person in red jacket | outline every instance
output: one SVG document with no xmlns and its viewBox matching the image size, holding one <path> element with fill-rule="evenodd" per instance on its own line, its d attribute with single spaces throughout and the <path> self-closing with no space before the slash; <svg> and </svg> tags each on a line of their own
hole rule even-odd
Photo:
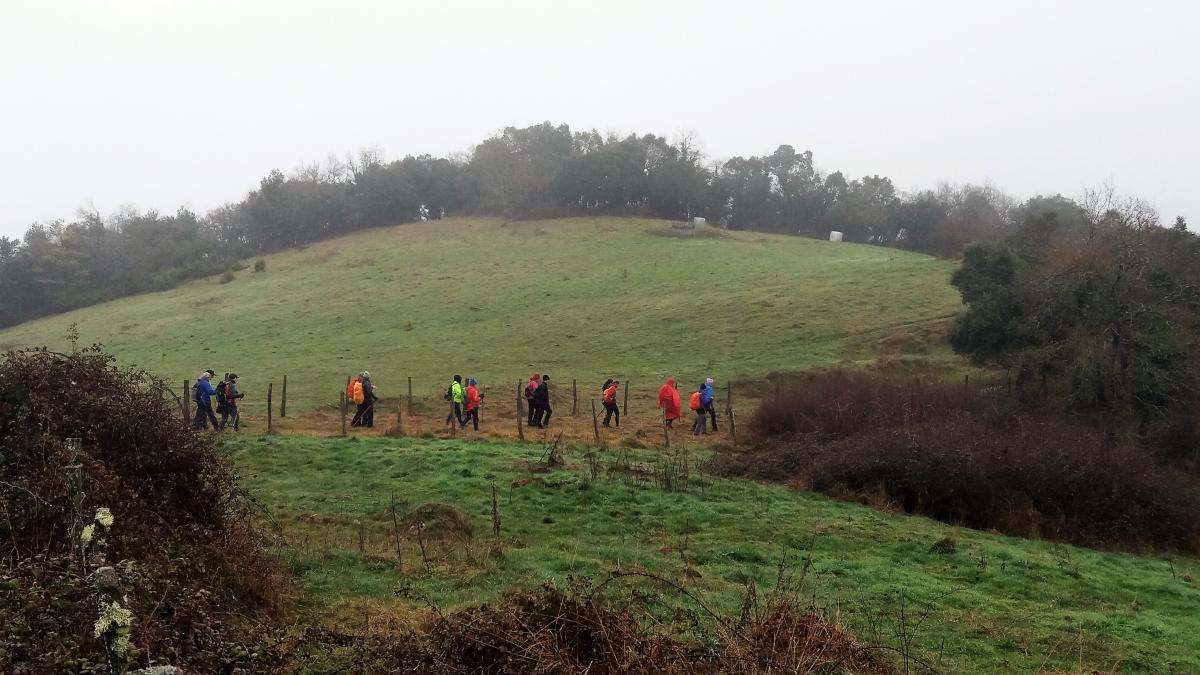
<svg viewBox="0 0 1200 675">
<path fill-rule="evenodd" d="M 471 421 L 476 432 L 479 428 L 479 406 L 483 397 L 478 390 L 476 380 L 470 377 L 465 395 L 465 414 L 463 418 L 462 427 L 465 427 L 467 421 Z"/>
<path fill-rule="evenodd" d="M 660 387 L 658 399 L 658 408 L 664 409 L 664 419 L 667 427 L 672 427 L 674 421 L 680 417 L 680 396 L 675 386 L 675 379 L 671 376 L 662 387 Z"/>
<path fill-rule="evenodd" d="M 616 401 L 619 381 L 612 379 L 608 379 L 602 388 L 603 406 L 606 412 L 603 424 L 604 427 L 610 427 L 610 422 L 615 414 L 616 419 L 616 425 L 619 429 L 620 421 L 620 413 L 618 405 Z"/>
</svg>

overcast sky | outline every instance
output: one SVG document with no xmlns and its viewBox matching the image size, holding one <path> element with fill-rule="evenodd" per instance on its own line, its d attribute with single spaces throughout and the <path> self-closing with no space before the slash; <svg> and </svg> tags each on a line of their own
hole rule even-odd
<svg viewBox="0 0 1200 675">
<path fill-rule="evenodd" d="M 889 175 L 902 190 L 950 182 L 992 182 L 1018 196 L 1059 192 L 1069 195 L 1104 182 L 1156 202 L 1166 222 L 1185 214 L 1194 230 L 1200 222 L 1200 55 L 1198 2 L 969 2 L 749 2 L 569 2 L 420 2 L 282 1 L 71 2 L 2 0 L 0 15 L 0 234 L 16 235 L 34 221 L 69 217 L 89 203 L 105 214 L 123 205 L 172 211 L 182 204 L 199 211 L 243 197 L 266 172 L 372 145 L 390 155 L 460 152 L 503 126 L 553 121 L 579 129 L 696 134 L 711 158 L 768 153 L 783 142 L 812 151 L 821 170 Z"/>
</svg>

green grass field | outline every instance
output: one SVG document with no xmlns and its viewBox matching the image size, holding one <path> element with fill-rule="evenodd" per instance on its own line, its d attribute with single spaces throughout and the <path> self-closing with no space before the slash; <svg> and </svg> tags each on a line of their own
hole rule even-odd
<svg viewBox="0 0 1200 675">
<path fill-rule="evenodd" d="M 413 439 L 356 439 L 257 438 L 227 441 L 251 488 L 263 497 L 291 543 L 281 552 L 317 612 L 400 594 L 414 609 L 431 600 L 446 609 L 487 601 L 509 587 L 582 577 L 598 580 L 615 570 L 652 572 L 686 585 L 719 609 L 734 614 L 749 580 L 763 590 L 774 585 L 782 557 L 794 582 L 802 576 L 803 596 L 847 623 L 865 641 L 896 645 L 902 612 L 919 654 L 937 663 L 942 672 L 1128 671 L 1133 672 L 1200 672 L 1200 593 L 1195 562 L 1105 553 L 954 528 L 925 518 L 898 515 L 778 487 L 692 474 L 686 491 L 664 491 L 638 467 L 651 471 L 663 451 L 634 451 L 627 463 L 616 449 L 603 452 L 594 475 L 582 448 L 566 453 L 567 467 L 540 473 L 541 445 Z M 439 540 L 434 525 L 427 532 L 428 569 L 404 514 L 427 502 L 459 508 L 475 528 L 470 539 Z M 397 570 L 388 500 L 394 492 L 399 506 L 404 572 Z M 491 486 L 498 494 L 502 555 L 491 554 Z M 958 541 L 955 554 L 929 553 L 930 545 L 948 535 Z M 688 602 L 652 584 L 668 602 Z"/>
<path fill-rule="evenodd" d="M 505 390 L 534 370 L 594 386 L 613 375 L 651 392 L 668 375 L 680 376 L 685 387 L 711 374 L 720 381 L 834 362 L 856 354 L 924 352 L 960 302 L 947 281 L 953 263 L 890 249 L 742 232 L 686 239 L 661 236 L 669 227 L 662 221 L 627 219 L 581 219 L 529 222 L 454 219 L 366 231 L 267 257 L 265 273 L 239 272 L 235 281 L 222 285 L 216 276 L 163 292 L 122 299 L 0 331 L 0 348 L 48 345 L 63 349 L 70 324 L 77 323 L 82 345 L 99 342 L 120 359 L 178 383 L 206 368 L 238 372 L 249 402 L 262 402 L 267 382 L 289 377 L 289 409 L 300 411 L 335 402 L 348 374 L 367 368 L 384 396 L 401 394 L 402 379 L 412 376 L 418 397 L 439 397 L 452 373 L 476 376 L 487 391 Z"/>
</svg>

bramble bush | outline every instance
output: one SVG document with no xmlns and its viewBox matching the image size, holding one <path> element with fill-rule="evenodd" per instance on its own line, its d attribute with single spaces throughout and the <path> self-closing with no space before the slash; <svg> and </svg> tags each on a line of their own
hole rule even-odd
<svg viewBox="0 0 1200 675">
<path fill-rule="evenodd" d="M 1107 549 L 1200 552 L 1200 487 L 1192 474 L 1156 462 L 1155 453 L 1126 436 L 1108 434 L 1085 421 L 1054 410 L 1032 410 L 994 393 L 914 376 L 889 376 L 837 370 L 805 375 L 762 404 L 749 425 L 756 436 L 752 449 L 715 456 L 710 467 L 718 472 L 792 484 L 836 495 L 851 495 L 867 501 L 882 500 L 902 509 L 956 524 Z"/>
<path fill-rule="evenodd" d="M 138 371 L 117 369 L 107 355 L 94 348 L 68 355 L 44 351 L 12 352 L 0 357 L 0 521 L 0 535 L 5 547 L 0 572 L 8 612 L 0 636 L 0 671 L 19 673 L 85 671 L 103 662 L 103 645 L 91 636 L 96 611 L 83 560 L 71 542 L 80 517 L 107 506 L 122 525 L 106 540 L 105 559 L 119 570 L 134 618 L 130 659 L 136 664 L 154 657 L 195 672 L 215 672 L 252 653 L 256 632 L 228 619 L 232 615 L 252 616 L 281 607 L 290 590 L 283 574 L 262 552 L 262 535 L 250 521 L 256 507 L 209 436 L 189 432 L 166 385 Z M 81 490 L 73 489 L 69 466 L 79 465 Z M 82 439 L 77 455 L 64 441 L 72 436 Z"/>
</svg>

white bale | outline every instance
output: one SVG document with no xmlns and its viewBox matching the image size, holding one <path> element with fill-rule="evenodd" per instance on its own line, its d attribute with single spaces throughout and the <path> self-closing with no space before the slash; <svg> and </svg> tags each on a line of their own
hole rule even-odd
<svg viewBox="0 0 1200 675">
<path fill-rule="evenodd" d="M 841 242 L 843 238 L 843 233 L 839 231 L 831 231 L 829 237 L 829 242 Z"/>
<path fill-rule="evenodd" d="M 693 224 L 698 226 L 706 224 L 706 219 L 702 217 L 694 217 Z"/>
</svg>

